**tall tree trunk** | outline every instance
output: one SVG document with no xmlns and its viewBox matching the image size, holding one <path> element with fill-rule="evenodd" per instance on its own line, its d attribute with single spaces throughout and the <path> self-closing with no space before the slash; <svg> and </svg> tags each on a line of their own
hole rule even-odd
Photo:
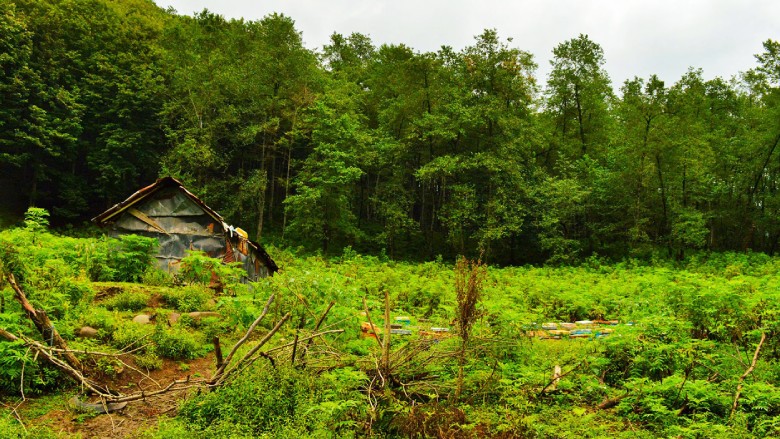
<svg viewBox="0 0 780 439">
<path fill-rule="evenodd" d="M 258 218 L 256 238 L 259 243 L 262 236 L 266 195 L 265 194 L 268 185 L 266 183 L 258 197 Z M 261 167 L 267 182 L 267 172 L 265 168 L 265 157 L 266 153 L 265 134 L 264 135 L 261 151 Z"/>
<path fill-rule="evenodd" d="M 266 184 L 268 185 L 270 191 L 270 195 L 268 209 L 268 217 L 269 223 L 273 228 L 273 216 L 274 204 L 275 192 L 276 170 L 276 155 L 274 154 L 272 158 L 271 169 L 271 175 L 270 184 Z"/>
<path fill-rule="evenodd" d="M 587 147 L 585 137 L 584 122 L 580 97 L 579 92 L 579 86 L 575 84 L 575 99 L 577 110 L 577 116 L 579 128 L 579 134 L 581 142 L 581 152 L 582 156 L 585 156 L 587 152 Z"/>
<path fill-rule="evenodd" d="M 264 216 L 265 200 L 265 187 L 259 194 L 258 197 L 258 202 L 257 206 L 258 212 L 258 218 L 256 238 L 258 242 L 260 241 L 262 236 Z"/>
<path fill-rule="evenodd" d="M 752 205 L 754 200 L 754 196 L 758 189 L 760 183 L 765 171 L 768 166 L 772 156 L 776 148 L 780 142 L 780 133 L 775 138 L 775 139 L 771 146 L 763 163 L 761 168 L 758 171 L 754 183 L 750 189 L 749 196 L 747 201 L 748 205 Z"/>
<path fill-rule="evenodd" d="M 291 154 L 293 146 L 293 134 L 295 130 L 297 122 L 297 116 L 298 108 L 296 108 L 293 114 L 293 118 L 291 128 L 289 135 L 287 155 L 286 171 L 285 180 L 285 190 L 283 203 L 288 197 L 289 195 L 290 180 L 291 164 Z M 283 210 L 282 238 L 284 237 L 284 233 L 286 228 L 287 216 L 287 212 L 284 208 Z"/>
<path fill-rule="evenodd" d="M 669 223 L 668 216 L 667 196 L 661 164 L 660 153 L 655 153 L 656 160 L 657 172 L 661 193 L 661 197 L 663 212 L 663 220 L 659 231 L 659 235 L 667 235 L 667 231 Z M 668 250 L 670 256 L 674 255 L 669 236 L 666 236 Z"/>
<path fill-rule="evenodd" d="M 687 177 L 686 172 L 687 170 L 685 165 L 683 165 L 682 174 L 682 197 L 683 207 L 687 207 Z"/>
</svg>

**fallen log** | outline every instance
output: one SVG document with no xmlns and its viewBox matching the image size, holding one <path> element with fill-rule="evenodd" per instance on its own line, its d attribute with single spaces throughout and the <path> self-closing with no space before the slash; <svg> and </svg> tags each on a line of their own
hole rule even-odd
<svg viewBox="0 0 780 439">
<path fill-rule="evenodd" d="M 624 394 L 614 398 L 606 399 L 596 407 L 600 410 L 603 410 L 612 408 L 616 406 L 624 399 L 630 394 L 628 392 Z"/>
<path fill-rule="evenodd" d="M 78 411 L 90 413 L 105 414 L 120 410 L 126 407 L 127 402 L 116 403 L 112 402 L 89 403 L 81 401 L 81 400 L 77 395 L 68 400 L 68 404 L 74 409 Z"/>
<path fill-rule="evenodd" d="M 13 274 L 8 272 L 5 277 L 11 287 L 14 291 L 14 297 L 21 305 L 28 317 L 33 323 L 41 335 L 44 341 L 50 345 L 64 350 L 63 356 L 66 362 L 73 368 L 78 369 L 82 368 L 81 362 L 69 351 L 67 344 L 56 329 L 44 310 L 35 309 L 28 300 L 26 295 L 17 282 Z"/>
</svg>

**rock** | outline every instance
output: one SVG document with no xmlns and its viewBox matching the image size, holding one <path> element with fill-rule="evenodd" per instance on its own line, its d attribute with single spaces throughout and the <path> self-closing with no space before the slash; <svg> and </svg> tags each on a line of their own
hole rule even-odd
<svg viewBox="0 0 780 439">
<path fill-rule="evenodd" d="M 199 320 L 206 317 L 215 317 L 220 318 L 221 316 L 219 313 L 215 312 L 191 312 L 188 314 L 192 319 L 197 320 Z"/>
<path fill-rule="evenodd" d="M 97 329 L 88 326 L 84 326 L 77 331 L 76 334 L 78 337 L 89 338 L 93 338 L 97 337 L 98 331 Z"/>
<path fill-rule="evenodd" d="M 143 314 L 139 314 L 141 315 L 138 315 L 133 318 L 133 322 L 140 324 L 147 324 L 151 323 L 153 319 L 151 315 Z"/>
<path fill-rule="evenodd" d="M 76 410 L 82 412 L 104 414 L 123 409 L 127 404 L 127 402 L 115 403 L 92 403 L 82 402 L 78 397 L 74 396 L 68 401 L 71 407 Z"/>
<path fill-rule="evenodd" d="M 181 314 L 179 313 L 173 312 L 169 315 L 168 320 L 169 324 L 171 325 L 176 324 L 179 320 L 181 316 Z"/>
</svg>

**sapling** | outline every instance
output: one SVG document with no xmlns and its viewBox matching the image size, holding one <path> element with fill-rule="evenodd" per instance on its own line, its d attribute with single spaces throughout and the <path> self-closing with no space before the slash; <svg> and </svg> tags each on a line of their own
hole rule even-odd
<svg viewBox="0 0 780 439">
<path fill-rule="evenodd" d="M 481 260 L 471 261 L 461 256 L 457 262 L 455 269 L 455 276 L 457 303 L 457 313 L 458 333 L 461 339 L 461 345 L 458 357 L 459 365 L 455 401 L 459 399 L 462 391 L 467 347 L 472 327 L 479 316 L 477 305 L 480 300 L 484 282 L 487 276 L 487 267 Z"/>
</svg>

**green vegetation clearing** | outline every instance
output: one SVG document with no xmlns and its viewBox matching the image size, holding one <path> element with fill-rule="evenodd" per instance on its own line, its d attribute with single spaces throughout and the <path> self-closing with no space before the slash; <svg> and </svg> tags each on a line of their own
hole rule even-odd
<svg viewBox="0 0 780 439">
<path fill-rule="evenodd" d="M 607 263 L 593 258 L 576 267 L 488 267 L 483 283 L 475 284 L 480 294 L 463 361 L 459 360 L 463 346 L 457 319 L 456 276 L 468 281 L 471 272 L 440 261 L 415 264 L 346 252 L 337 258 L 297 255 L 285 249 L 269 249 L 283 271 L 252 285 L 232 282 L 233 293 L 218 295 L 199 282 L 175 286 L 172 277 L 144 266 L 137 283 L 95 282 L 110 272 L 115 279 L 133 277 L 134 262 L 112 259 L 106 249 L 129 244 L 125 241 L 59 237 L 31 219 L 26 227 L 0 232 L 4 269 L 18 273 L 32 301 L 44 308 L 75 350 L 116 352 L 142 340 L 131 364 L 140 369 L 188 374 L 193 360 L 213 352 L 212 338 L 216 335 L 229 347 L 259 314 L 271 294 L 277 296 L 259 333 L 242 353 L 288 311 L 293 315 L 269 345 L 269 352 L 218 390 L 189 393 L 179 409 L 149 422 L 133 433 L 145 437 L 682 437 L 765 437 L 780 434 L 780 378 L 778 371 L 779 260 L 760 254 L 695 253 L 679 261 Z M 37 423 L 48 411 L 63 410 L 70 422 L 96 422 L 61 405 L 76 392 L 73 383 L 27 355 L 20 343 L 0 342 L 0 384 L 6 409 L 20 402 L 21 367 L 27 401 L 18 412 L 29 433 L 8 409 L 1 413 L 2 432 L 23 437 L 56 437 L 63 421 Z M 360 330 L 367 318 L 384 329 L 384 291 L 389 292 L 390 320 L 412 335 L 392 335 L 387 369 L 382 369 L 380 344 Z M 11 289 L 4 289 L 0 321 L 5 330 L 40 338 L 12 299 Z M 300 346 L 293 364 L 287 345 L 299 334 L 302 340 L 331 302 L 335 302 L 321 328 L 346 330 Z M 550 338 L 541 325 L 577 322 L 577 329 L 591 328 L 584 338 Z M 88 362 L 110 382 L 122 383 L 121 365 L 106 358 Z M 97 329 L 96 338 L 77 338 L 74 333 L 85 325 Z M 191 310 L 216 312 L 220 317 L 190 318 Z M 131 320 L 139 314 L 154 315 L 153 323 L 142 325 Z M 448 337 L 431 328 L 449 328 Z M 741 394 L 732 413 L 737 388 Z M 130 237 L 136 247 L 142 238 Z M 370 314 L 364 315 L 364 297 Z M 173 312 L 181 316 L 172 324 Z"/>
</svg>

